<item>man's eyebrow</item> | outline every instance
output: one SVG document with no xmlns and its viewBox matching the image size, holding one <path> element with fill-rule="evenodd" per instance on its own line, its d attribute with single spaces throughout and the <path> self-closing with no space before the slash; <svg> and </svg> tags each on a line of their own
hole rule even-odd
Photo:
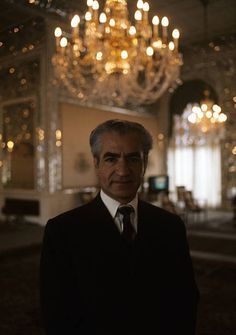
<svg viewBox="0 0 236 335">
<path fill-rule="evenodd" d="M 104 158 L 109 157 L 120 157 L 120 154 L 119 153 L 107 152 L 106 153 L 105 152 L 103 156 Z"/>
<path fill-rule="evenodd" d="M 131 157 L 136 156 L 137 158 L 137 156 L 140 157 L 141 157 L 141 152 L 137 151 L 138 152 L 133 152 L 125 154 L 125 157 Z"/>
<path fill-rule="evenodd" d="M 105 152 L 107 153 L 104 153 L 103 158 L 110 157 L 119 157 L 122 155 L 119 153 L 109 152 Z M 141 157 L 141 153 L 138 151 L 136 152 L 131 152 L 124 155 L 126 157 Z"/>
</svg>

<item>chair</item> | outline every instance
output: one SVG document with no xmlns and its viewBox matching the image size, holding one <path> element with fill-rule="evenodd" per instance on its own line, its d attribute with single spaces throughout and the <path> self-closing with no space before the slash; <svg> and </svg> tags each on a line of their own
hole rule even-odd
<svg viewBox="0 0 236 335">
<path fill-rule="evenodd" d="M 200 214 L 203 213 L 205 217 L 206 213 L 206 209 L 199 206 L 198 202 L 194 198 L 191 190 L 186 190 L 185 186 L 177 186 L 176 188 L 177 192 L 177 196 L 178 206 L 185 210 L 186 215 L 185 213 L 186 223 L 190 222 L 189 221 L 189 217 L 192 213 L 193 215 L 193 221 L 196 222 L 200 221 Z"/>
<path fill-rule="evenodd" d="M 186 191 L 185 186 L 178 186 L 176 187 L 177 199 L 177 207 L 181 209 L 181 210 L 185 208 L 185 193 Z"/>
<path fill-rule="evenodd" d="M 164 209 L 175 214 L 178 214 L 178 212 L 175 205 L 173 201 L 171 201 L 168 194 L 162 194 L 160 197 L 160 206 Z"/>
<path fill-rule="evenodd" d="M 185 199 L 185 205 L 188 210 L 197 212 L 201 211 L 201 210 L 200 206 L 199 206 L 194 198 L 193 199 L 192 191 L 186 190 L 184 195 Z"/>
</svg>

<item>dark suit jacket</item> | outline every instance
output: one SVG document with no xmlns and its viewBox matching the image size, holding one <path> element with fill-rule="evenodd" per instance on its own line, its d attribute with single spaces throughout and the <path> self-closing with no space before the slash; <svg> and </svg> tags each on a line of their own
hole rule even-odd
<svg viewBox="0 0 236 335">
<path fill-rule="evenodd" d="M 123 239 L 101 199 L 99 194 L 92 202 L 62 214 L 48 221 L 45 231 L 41 259 L 41 300 L 42 314 L 47 335 L 82 335 L 86 334 L 127 335 L 135 334 L 190 335 L 195 333 L 196 314 L 198 298 L 198 291 L 196 286 L 183 222 L 177 216 L 145 202 L 139 200 L 138 211 L 138 233 L 132 246 L 127 245 Z"/>
</svg>

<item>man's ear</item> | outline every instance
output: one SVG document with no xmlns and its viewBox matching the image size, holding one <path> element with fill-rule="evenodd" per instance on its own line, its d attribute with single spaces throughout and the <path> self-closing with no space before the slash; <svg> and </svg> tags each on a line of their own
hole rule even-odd
<svg viewBox="0 0 236 335">
<path fill-rule="evenodd" d="M 146 156 L 144 156 L 144 169 L 143 176 L 145 174 L 148 163 L 148 157 Z"/>
</svg>

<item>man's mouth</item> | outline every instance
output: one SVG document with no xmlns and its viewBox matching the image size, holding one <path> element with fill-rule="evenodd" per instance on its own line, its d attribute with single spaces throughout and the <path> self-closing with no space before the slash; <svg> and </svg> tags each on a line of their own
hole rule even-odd
<svg viewBox="0 0 236 335">
<path fill-rule="evenodd" d="M 111 183 L 120 184 L 129 184 L 133 182 L 130 180 L 116 180 Z"/>
</svg>

